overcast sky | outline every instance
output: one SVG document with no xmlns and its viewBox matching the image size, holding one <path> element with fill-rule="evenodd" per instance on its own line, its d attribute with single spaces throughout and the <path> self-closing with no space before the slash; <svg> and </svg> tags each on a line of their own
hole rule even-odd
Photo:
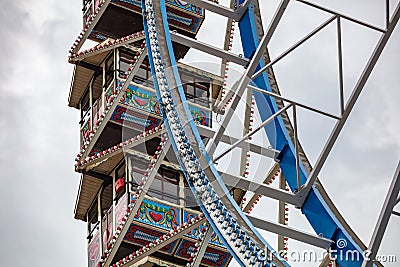
<svg viewBox="0 0 400 267">
<path fill-rule="evenodd" d="M 68 1 L 33 0 L 1 1 L 0 22 L 2 60 L 0 66 L 0 112 L 0 166 L 2 170 L 0 192 L 2 209 L 0 254 L 3 266 L 66 266 L 86 266 L 86 232 L 84 223 L 73 220 L 73 212 L 80 177 L 73 170 L 74 159 L 79 148 L 78 111 L 66 106 L 73 66 L 67 63 L 67 51 L 82 28 L 80 0 Z M 321 174 L 321 179 L 339 209 L 364 242 L 368 243 L 395 168 L 400 156 L 399 83 L 400 30 L 398 26 L 346 125 Z M 333 112 L 337 111 L 337 76 L 334 31 L 336 26 L 332 25 L 320 37 L 320 41 L 313 41 L 291 57 L 276 65 L 275 69 L 282 92 L 291 97 Z M 345 82 L 347 96 L 353 86 L 379 35 L 345 22 L 344 26 Z M 301 6 L 297 3 L 288 9 L 286 18 L 279 27 L 270 48 L 273 58 L 304 35 L 329 17 Z M 311 160 L 315 161 L 332 123 L 310 114 L 300 113 L 303 123 L 300 127 L 300 138 Z M 378 7 L 383 1 L 336 1 L 331 7 L 382 27 L 384 8 Z M 400 262 L 400 249 L 397 242 L 400 237 L 400 218 L 393 216 L 382 245 L 381 254 L 395 254 Z M 200 39 L 218 43 L 218 27 L 212 27 L 215 18 L 210 15 L 210 22 L 205 24 L 199 35 Z M 263 4 L 263 16 L 269 17 L 279 1 L 270 1 Z M 261 203 L 254 215 L 260 215 L 263 208 L 270 206 L 267 201 Z M 292 219 L 295 226 L 307 228 L 306 223 L 300 219 Z M 196 54 L 189 55 L 187 61 L 194 60 Z M 240 53 L 239 45 L 235 42 L 235 51 Z"/>
</svg>

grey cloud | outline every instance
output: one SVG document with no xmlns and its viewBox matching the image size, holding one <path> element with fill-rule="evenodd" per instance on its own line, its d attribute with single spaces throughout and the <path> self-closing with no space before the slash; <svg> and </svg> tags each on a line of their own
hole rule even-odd
<svg viewBox="0 0 400 267">
<path fill-rule="evenodd" d="M 0 245 L 3 264 L 15 266 L 86 266 L 85 224 L 73 220 L 73 211 L 79 178 L 73 171 L 73 159 L 78 149 L 78 116 L 76 111 L 67 107 L 67 98 L 72 69 L 67 63 L 67 52 L 74 39 L 81 29 L 80 10 L 81 1 L 66 1 L 62 2 L 42 1 L 39 10 L 33 1 L 8 1 L 0 11 L 0 33 L 3 40 L 1 44 L 0 82 L 0 128 L 0 167 L 2 171 L 0 192 L 3 218 L 0 229 L 0 235 L 3 241 Z M 396 163 L 400 155 L 400 140 L 398 136 L 397 117 L 400 111 L 396 101 L 399 95 L 396 87 L 400 82 L 398 72 L 399 38 L 399 30 L 396 31 L 391 42 L 347 124 L 321 175 L 321 179 L 349 222 L 362 237 L 364 241 L 368 240 Z M 325 52 L 316 43 L 309 46 L 314 56 L 308 66 L 314 82 L 304 78 L 299 70 L 308 54 L 306 50 L 293 56 L 291 61 L 277 65 L 276 70 L 282 90 L 310 87 L 314 91 L 336 87 L 335 65 L 324 65 Z M 315 159 L 320 147 L 315 144 L 316 138 L 322 143 L 321 131 L 310 130 L 312 125 L 325 126 L 323 122 L 305 114 L 303 118 L 306 126 L 302 128 L 302 140 L 307 152 Z M 286 34 L 273 40 L 276 54 L 303 35 L 296 32 L 302 25 L 311 26 L 324 19 L 324 15 L 312 14 L 293 28 L 283 28 Z M 392 222 L 382 248 L 383 252 L 400 254 L 396 250 L 399 231 L 395 229 L 396 217 Z M 356 65 L 347 67 L 348 74 L 346 83 L 350 88 L 359 73 Z M 366 13 L 364 18 L 379 23 L 380 19 L 374 18 L 373 5 L 357 10 L 356 14 Z M 350 40 L 348 48 L 350 59 L 359 61 L 363 53 L 356 54 L 358 46 Z M 320 92 L 312 101 L 323 106 L 324 92 Z M 322 39 L 320 45 L 331 45 L 329 39 Z M 300 218 L 298 224 L 308 228 Z M 353 27 L 348 34 L 356 36 Z M 373 40 L 373 36 L 366 36 L 366 40 Z M 350 12 L 354 7 L 343 11 Z M 329 67 L 321 72 L 323 66 Z"/>
</svg>

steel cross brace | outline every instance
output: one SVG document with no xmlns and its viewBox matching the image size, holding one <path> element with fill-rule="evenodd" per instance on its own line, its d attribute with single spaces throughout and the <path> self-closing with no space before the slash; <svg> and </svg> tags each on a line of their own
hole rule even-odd
<svg viewBox="0 0 400 267">
<path fill-rule="evenodd" d="M 281 109 L 266 120 L 263 122 L 252 131 L 243 136 L 242 138 L 237 141 L 227 149 L 223 152 L 214 158 L 214 162 L 218 160 L 227 154 L 242 143 L 247 139 L 256 133 L 268 124 L 272 122 L 273 120 L 292 106 L 291 104 Z"/>
<path fill-rule="evenodd" d="M 320 10 L 325 12 L 342 18 L 352 22 L 368 28 L 379 32 L 383 33 L 386 31 L 385 30 L 365 22 L 346 15 L 344 14 L 339 13 L 335 11 L 324 7 L 307 1 L 301 0 L 296 0 L 296 1 L 312 7 Z"/>
<path fill-rule="evenodd" d="M 274 159 L 278 156 L 280 152 L 271 148 L 265 148 L 265 147 L 254 144 L 247 141 L 242 141 L 244 142 L 239 142 L 237 145 L 238 148 L 247 149 L 251 152 L 256 153 L 263 156 Z M 204 136 L 208 138 L 212 138 L 215 133 L 215 131 L 209 128 L 204 126 L 198 125 L 197 128 L 199 131 L 200 135 Z M 231 144 L 235 143 L 239 141 L 239 139 L 228 135 L 223 135 L 220 141 L 227 144 Z"/>
<path fill-rule="evenodd" d="M 392 211 L 392 213 L 393 215 L 400 216 L 400 212 L 394 211 Z"/>
<path fill-rule="evenodd" d="M 293 51 L 299 47 L 312 37 L 315 35 L 327 26 L 338 17 L 334 16 L 333 16 L 327 20 L 308 34 L 305 36 L 292 46 L 283 52 L 273 60 L 272 60 L 262 68 L 256 72 L 251 76 L 252 81 L 274 65 Z"/>
</svg>

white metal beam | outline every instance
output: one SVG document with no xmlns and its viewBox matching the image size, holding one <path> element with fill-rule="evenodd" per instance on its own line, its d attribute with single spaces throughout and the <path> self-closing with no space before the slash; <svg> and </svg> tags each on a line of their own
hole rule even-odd
<svg viewBox="0 0 400 267">
<path fill-rule="evenodd" d="M 328 25 L 334 20 L 336 19 L 336 16 L 333 16 L 330 18 L 301 39 L 296 43 L 288 49 L 286 50 L 278 56 L 273 60 L 272 60 L 262 68 L 252 75 L 251 78 L 253 80 L 259 76 L 265 71 L 269 68 L 270 68 L 275 64 L 285 57 L 308 40 L 323 29 Z"/>
<path fill-rule="evenodd" d="M 335 115 L 310 106 L 282 96 L 268 91 L 262 89 L 251 85 L 249 85 L 248 88 L 256 92 L 262 93 L 272 97 L 276 99 L 282 100 L 282 101 L 290 103 L 297 106 L 314 112 L 328 117 L 334 119 L 338 120 L 341 118 Z"/>
<path fill-rule="evenodd" d="M 225 59 L 245 67 L 250 63 L 249 59 L 240 57 L 239 56 L 227 51 L 226 50 L 215 47 L 203 42 L 194 39 L 178 33 L 171 31 L 170 33 L 172 41 L 204 52 L 220 58 Z"/>
<path fill-rule="evenodd" d="M 247 141 L 243 141 L 237 145 L 238 148 L 247 149 L 252 152 L 269 158 L 276 159 L 279 153 L 280 152 L 271 148 L 265 148 L 265 147 L 254 144 Z M 209 128 L 204 126 L 198 125 L 197 127 L 201 136 L 212 138 L 215 133 L 215 131 Z M 239 139 L 228 135 L 223 135 L 220 141 L 227 144 L 231 144 L 235 143 L 239 141 Z"/>
<path fill-rule="evenodd" d="M 274 222 L 250 216 L 247 216 L 254 226 L 261 229 L 280 235 L 286 236 L 293 239 L 318 247 L 326 249 L 329 248 L 333 241 L 328 239 L 307 233 L 287 226 L 275 223 Z"/>
<path fill-rule="evenodd" d="M 287 106 L 286 106 L 270 117 L 258 126 L 252 131 L 247 134 L 237 141 L 227 149 L 223 152 L 214 158 L 214 162 L 218 160 L 227 154 L 250 137 L 256 133 L 261 129 L 265 127 L 267 124 L 271 123 L 274 119 L 280 115 L 292 106 L 291 104 Z"/>
<path fill-rule="evenodd" d="M 301 203 L 295 194 L 279 189 L 267 186 L 267 185 L 259 183 L 230 174 L 226 173 L 220 173 L 221 178 L 226 185 L 243 189 L 244 190 L 253 192 L 258 195 L 261 195 L 275 199 L 280 200 L 298 207 Z"/>
<path fill-rule="evenodd" d="M 312 7 L 320 10 L 334 15 L 343 18 L 352 22 L 363 26 L 376 31 L 383 33 L 385 32 L 385 30 L 378 27 L 365 22 L 346 15 L 319 5 L 307 1 L 301 0 L 296 0 L 296 1 Z"/>
</svg>

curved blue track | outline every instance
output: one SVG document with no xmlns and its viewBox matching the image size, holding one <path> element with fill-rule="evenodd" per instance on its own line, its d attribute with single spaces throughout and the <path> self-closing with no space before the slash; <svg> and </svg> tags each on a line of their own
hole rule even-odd
<svg viewBox="0 0 400 267">
<path fill-rule="evenodd" d="M 181 135 L 185 133 L 182 127 L 178 121 L 182 119 L 192 118 L 188 108 L 187 103 L 180 80 L 172 47 L 167 20 L 165 4 L 163 0 L 159 2 L 162 21 L 158 20 L 157 28 L 155 25 L 154 16 L 148 15 L 153 13 L 153 3 L 149 0 L 143 0 L 144 20 L 144 25 L 149 54 L 149 59 L 153 74 L 158 100 L 164 105 L 163 114 L 168 132 L 171 137 L 171 142 L 180 163 L 186 178 L 205 216 L 208 218 L 209 222 L 238 262 L 243 266 L 270 266 L 271 261 L 280 266 L 289 266 L 273 249 L 263 238 L 254 227 L 243 213 L 230 194 L 220 177 L 211 160 L 205 151 L 205 147 L 197 130 L 196 124 L 192 120 L 188 120 L 189 130 L 194 134 L 197 145 L 202 157 L 206 160 L 207 166 L 210 170 L 209 174 L 218 182 L 218 186 L 224 191 L 223 198 L 227 200 L 224 205 L 223 201 L 219 200 L 210 182 L 203 171 L 202 177 L 194 179 L 193 174 L 189 174 L 186 166 L 188 155 L 183 160 L 181 145 L 191 145 L 186 141 L 179 140 Z M 204 190 L 201 197 L 198 197 L 199 191 L 199 181 L 208 186 L 207 192 L 211 192 L 213 196 L 212 202 L 204 202 Z M 166 103 L 171 100 L 182 104 L 185 115 L 180 118 L 176 115 L 176 108 L 166 107 Z M 157 35 L 160 35 L 168 51 L 163 54 L 168 59 L 160 57 L 160 50 L 154 42 L 159 42 Z M 173 78 L 168 80 L 164 67 L 166 62 L 170 65 Z M 169 96 L 173 88 L 177 89 L 179 93 L 179 99 L 172 100 L 173 97 Z M 274 257 L 271 258 L 263 252 L 267 247 Z M 173 87 L 174 81 L 170 89 L 166 83 L 175 80 L 176 87 Z M 179 126 L 181 134 L 177 136 L 176 129 L 177 124 Z M 191 152 L 191 157 L 196 158 L 193 162 L 199 161 Z M 172 123 L 174 116 L 177 120 Z M 237 240 L 242 245 L 237 245 Z M 164 28 L 160 27 L 162 22 Z M 225 227 L 221 225 L 225 222 Z M 216 216 L 216 210 L 219 215 Z M 175 130 L 170 129 L 175 127 Z"/>
<path fill-rule="evenodd" d="M 316 233 L 335 241 L 342 239 L 346 242 L 347 246 L 333 253 L 337 257 L 336 261 L 342 266 L 361 266 L 362 258 L 350 260 L 345 258 L 347 252 L 356 251 L 362 255 L 362 250 L 345 230 L 316 188 L 314 187 L 303 206 L 302 211 L 314 229 Z M 293 192 L 297 186 L 294 148 L 282 118 L 278 116 L 274 125 L 270 124 L 265 127 L 265 131 L 273 148 L 282 151 L 280 155 L 280 166 Z M 268 245 L 262 237 L 241 211 L 221 180 L 210 158 L 205 151 L 204 145 L 193 121 L 189 121 L 189 126 L 195 137 L 198 147 L 209 166 L 212 173 L 219 185 L 223 190 L 231 208 L 228 212 L 240 217 L 241 222 L 246 224 L 245 227 L 272 251 L 272 247 Z M 243 49 L 245 57 L 251 57 L 258 45 L 258 38 L 253 10 L 251 6 L 239 22 L 239 26 L 242 40 Z M 160 9 L 163 21 L 163 36 L 167 45 L 169 60 L 182 104 L 187 118 L 191 118 L 177 69 L 168 27 L 166 10 L 164 1 L 160 1 Z M 182 159 L 178 158 L 186 178 L 203 212 L 213 227 L 237 261 L 243 266 L 248 266 L 243 259 L 244 255 L 238 255 L 236 249 L 231 245 L 232 240 L 228 241 L 221 231 L 221 226 L 214 222 L 210 212 L 201 198 L 197 197 L 196 189 Z M 256 103 L 262 119 L 265 120 L 278 110 L 276 102 L 269 97 L 261 94 L 255 94 Z M 149 33 L 146 17 L 145 15 L 144 24 L 149 52 L 149 59 L 155 82 L 158 100 L 163 103 L 162 93 L 157 82 L 157 70 L 151 56 L 153 52 L 151 43 Z M 263 74 L 253 81 L 260 88 L 271 91 L 270 85 L 266 74 Z M 163 108 L 163 115 L 166 122 L 166 127 L 170 136 L 177 135 L 171 130 L 169 118 Z M 303 184 L 308 174 L 303 165 L 301 165 L 301 180 Z M 176 141 L 171 137 L 172 145 L 178 155 L 180 150 Z M 281 258 L 275 255 L 283 265 L 288 266 Z M 146 1 L 142 0 L 144 10 L 146 10 Z M 258 69 L 262 68 L 264 64 L 260 61 Z M 262 265 L 269 266 L 269 263 Z M 218 203 L 223 208 L 223 204 Z"/>
</svg>

